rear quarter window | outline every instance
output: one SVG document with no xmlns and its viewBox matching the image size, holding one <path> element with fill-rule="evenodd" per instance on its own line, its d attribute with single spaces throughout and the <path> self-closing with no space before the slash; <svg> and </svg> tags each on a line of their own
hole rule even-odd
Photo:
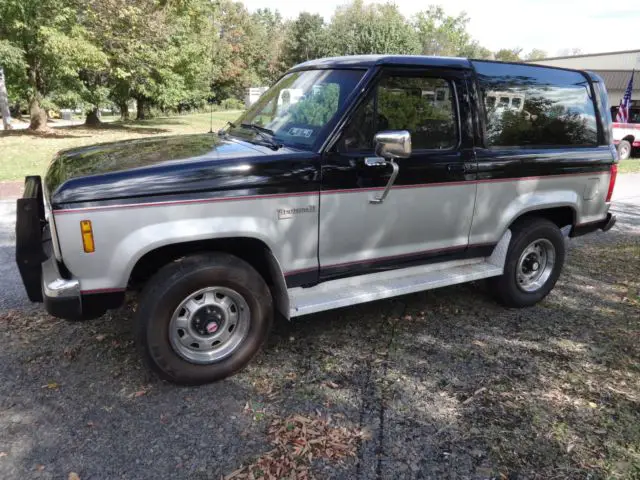
<svg viewBox="0 0 640 480">
<path fill-rule="evenodd" d="M 533 147 L 588 146 L 598 144 L 597 122 L 590 84 L 585 76 L 578 72 L 550 68 L 477 61 L 473 63 L 477 73 L 480 90 L 485 106 L 486 122 L 485 141 L 487 147 Z"/>
</svg>

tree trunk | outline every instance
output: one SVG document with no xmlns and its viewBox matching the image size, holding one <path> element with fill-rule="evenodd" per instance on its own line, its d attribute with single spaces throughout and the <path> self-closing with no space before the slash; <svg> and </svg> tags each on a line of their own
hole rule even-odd
<svg viewBox="0 0 640 480">
<path fill-rule="evenodd" d="M 118 106 L 120 110 L 121 120 L 124 121 L 128 121 L 129 119 L 129 115 L 128 102 L 124 102 L 118 105 Z"/>
<path fill-rule="evenodd" d="M 100 117 L 99 109 L 97 107 L 89 111 L 86 115 L 85 125 L 95 127 L 100 126 L 102 123 Z"/>
<path fill-rule="evenodd" d="M 5 84 L 3 68 L 0 65 L 0 113 L 2 116 L 4 130 L 8 130 L 12 129 L 11 120 L 11 116 L 9 108 L 9 103 L 8 96 Z"/>
<path fill-rule="evenodd" d="M 29 107 L 30 115 L 30 122 L 29 129 L 35 131 L 44 131 L 48 130 L 47 121 L 47 112 L 41 108 L 38 97 L 36 94 L 30 101 Z"/>
<path fill-rule="evenodd" d="M 137 112 L 136 119 L 139 120 L 143 120 L 146 118 L 145 113 L 145 108 L 146 106 L 144 97 L 138 97 L 137 99 L 136 97 Z"/>
</svg>

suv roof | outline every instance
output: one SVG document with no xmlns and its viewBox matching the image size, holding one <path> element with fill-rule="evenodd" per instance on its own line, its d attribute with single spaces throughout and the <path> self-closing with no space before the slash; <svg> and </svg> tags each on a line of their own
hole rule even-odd
<svg viewBox="0 0 640 480">
<path fill-rule="evenodd" d="M 406 55 L 358 55 L 354 56 L 347 56 L 323 58 L 315 60 L 307 61 L 294 67 L 289 71 L 324 68 L 367 68 L 378 65 L 411 66 L 432 66 L 458 68 L 467 69 L 471 69 L 471 62 L 465 58 Z"/>
</svg>

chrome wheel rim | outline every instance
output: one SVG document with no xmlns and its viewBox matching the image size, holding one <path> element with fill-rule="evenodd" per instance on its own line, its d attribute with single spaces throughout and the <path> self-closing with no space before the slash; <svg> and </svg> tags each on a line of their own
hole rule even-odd
<svg viewBox="0 0 640 480">
<path fill-rule="evenodd" d="M 169 327 L 169 338 L 173 349 L 182 358 L 192 363 L 207 364 L 218 362 L 233 353 L 240 345 L 248 333 L 250 321 L 250 309 L 244 297 L 234 290 L 226 287 L 207 287 L 191 294 L 182 301 L 173 313 Z"/>
<path fill-rule="evenodd" d="M 516 272 L 516 281 L 519 288 L 524 291 L 530 293 L 538 290 L 545 285 L 552 274 L 556 259 L 556 253 L 555 248 L 549 240 L 545 239 L 539 239 L 530 243 L 523 251 L 518 261 Z"/>
<path fill-rule="evenodd" d="M 629 154 L 631 148 L 626 145 L 621 145 L 619 151 L 619 155 L 621 159 L 626 159 Z"/>
</svg>

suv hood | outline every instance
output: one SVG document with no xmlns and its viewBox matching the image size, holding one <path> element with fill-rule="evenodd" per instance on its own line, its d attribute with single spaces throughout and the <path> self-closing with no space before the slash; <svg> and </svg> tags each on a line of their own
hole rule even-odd
<svg viewBox="0 0 640 480">
<path fill-rule="evenodd" d="M 221 189 L 238 189 L 240 185 L 266 182 L 264 175 L 257 179 L 255 174 L 264 169 L 263 163 L 289 161 L 313 155 L 309 152 L 303 152 L 283 147 L 277 151 L 232 138 L 223 138 L 213 134 L 200 134 L 196 135 L 174 136 L 102 144 L 60 152 L 52 162 L 45 176 L 45 187 L 47 198 L 54 209 L 69 203 L 90 203 L 127 198 L 160 195 L 171 195 Z"/>
</svg>

